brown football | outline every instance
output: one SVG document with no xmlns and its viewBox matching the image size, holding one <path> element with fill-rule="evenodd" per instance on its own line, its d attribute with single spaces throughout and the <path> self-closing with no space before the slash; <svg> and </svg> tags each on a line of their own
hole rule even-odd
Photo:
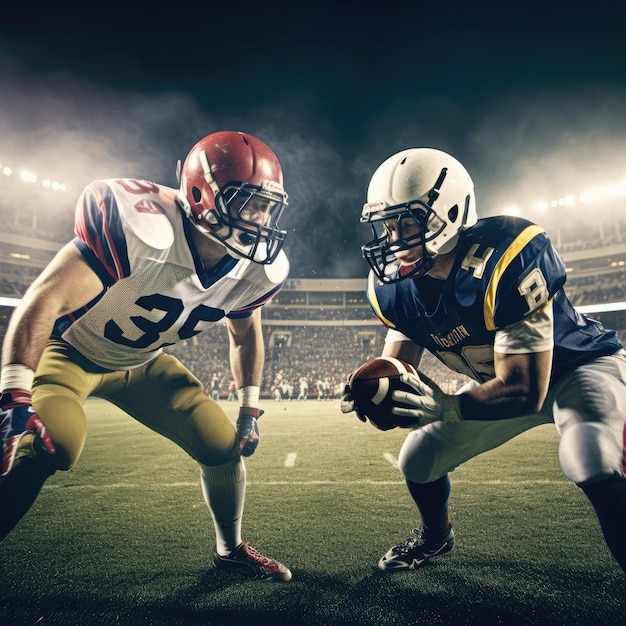
<svg viewBox="0 0 626 626">
<path fill-rule="evenodd" d="M 381 430 L 388 430 L 400 426 L 409 426 L 415 420 L 393 415 L 391 411 L 393 403 L 392 398 L 392 391 L 399 389 L 414 392 L 412 388 L 401 382 L 400 376 L 406 372 L 418 373 L 411 364 L 393 357 L 377 357 L 365 363 L 352 373 L 348 381 L 352 398 L 359 413 L 367 418 L 377 428 Z"/>
</svg>

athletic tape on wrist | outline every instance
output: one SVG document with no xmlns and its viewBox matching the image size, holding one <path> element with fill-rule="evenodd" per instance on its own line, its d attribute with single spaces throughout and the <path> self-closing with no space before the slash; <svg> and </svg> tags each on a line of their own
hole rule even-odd
<svg viewBox="0 0 626 626">
<path fill-rule="evenodd" d="M 18 389 L 30 392 L 31 390 L 34 377 L 34 373 L 32 369 L 26 365 L 13 363 L 2 366 L 0 378 L 0 392 L 5 392 L 12 389 Z"/>
<path fill-rule="evenodd" d="M 260 390 L 260 386 L 247 386 L 238 390 L 238 395 L 241 407 L 245 407 L 258 408 L 259 404 Z"/>
<path fill-rule="evenodd" d="M 460 399 L 458 395 L 449 395 L 445 394 L 443 398 L 443 409 L 442 413 L 443 421 L 448 422 L 459 422 L 464 420 L 461 413 Z"/>
</svg>

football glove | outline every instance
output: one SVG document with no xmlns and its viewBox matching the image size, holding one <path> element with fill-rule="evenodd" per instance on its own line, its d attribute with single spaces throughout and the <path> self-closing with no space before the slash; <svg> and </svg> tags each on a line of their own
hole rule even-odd
<svg viewBox="0 0 626 626">
<path fill-rule="evenodd" d="M 340 406 L 342 413 L 346 414 L 352 412 L 354 412 L 358 419 L 363 422 L 367 422 L 367 419 L 359 410 L 356 406 L 353 398 L 352 398 L 350 386 L 346 383 L 344 390 L 344 394 Z"/>
<path fill-rule="evenodd" d="M 401 382 L 412 388 L 416 393 L 399 390 L 393 391 L 392 396 L 394 403 L 392 414 L 400 416 L 414 418 L 416 422 L 415 426 L 419 428 L 436 421 L 441 421 L 453 423 L 462 421 L 458 396 L 446 394 L 432 381 L 422 375 L 423 379 L 418 375 L 409 372 L 400 376 Z"/>
<path fill-rule="evenodd" d="M 252 455 L 258 445 L 260 436 L 257 421 L 262 415 L 264 411 L 260 409 L 248 407 L 240 407 L 237 422 L 237 441 L 235 451 L 235 455 L 247 457 Z"/>
<path fill-rule="evenodd" d="M 20 443 L 25 436 L 30 433 L 34 436 L 34 440 L 47 454 L 54 454 L 56 450 L 45 426 L 32 407 L 31 393 L 21 390 L 11 390 L 0 395 L 0 435 L 2 443 L 2 467 L 1 476 L 7 475 L 13 466 Z"/>
</svg>

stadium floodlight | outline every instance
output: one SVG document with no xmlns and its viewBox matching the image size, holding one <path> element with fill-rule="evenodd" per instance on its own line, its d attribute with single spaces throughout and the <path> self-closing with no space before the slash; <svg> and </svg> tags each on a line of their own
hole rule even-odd
<svg viewBox="0 0 626 626">
<path fill-rule="evenodd" d="M 36 182 L 38 177 L 36 173 L 30 170 L 24 169 L 20 171 L 20 178 L 23 182 L 32 183 Z"/>
<path fill-rule="evenodd" d="M 620 181 L 602 186 L 590 188 L 586 191 L 577 195 L 573 194 L 568 194 L 550 201 L 538 201 L 533 203 L 532 208 L 539 212 L 544 213 L 550 208 L 556 209 L 560 207 L 572 207 L 580 203 L 590 203 L 626 195 L 626 178 Z M 513 213 L 508 210 L 501 211 L 503 213 L 513 215 L 524 215 L 526 209 L 520 209 L 517 213 Z"/>
<path fill-rule="evenodd" d="M 574 202 L 574 197 L 570 195 L 563 197 L 555 201 L 557 205 L 555 205 L 553 200 L 553 206 L 560 206 L 558 207 L 567 206 L 573 206 L 575 201 Z"/>
<path fill-rule="evenodd" d="M 617 197 L 622 195 L 626 195 L 626 179 L 612 184 L 606 185 L 602 187 L 592 188 L 588 190 L 579 196 L 580 202 L 591 202 L 613 197 Z"/>
<path fill-rule="evenodd" d="M 19 178 L 22 182 L 29 183 L 37 183 L 40 178 L 36 172 L 25 168 L 19 171 Z M 47 178 L 44 178 L 41 182 L 41 184 L 45 189 L 64 192 L 67 191 L 67 185 Z M 13 169 L 8 165 L 4 165 L 0 164 L 0 170 L 4 175 L 8 177 L 13 175 Z"/>
<path fill-rule="evenodd" d="M 46 179 L 46 180 L 42 181 L 42 185 L 46 188 L 55 191 L 59 191 L 64 192 L 67 190 L 67 186 L 64 184 Z"/>
</svg>

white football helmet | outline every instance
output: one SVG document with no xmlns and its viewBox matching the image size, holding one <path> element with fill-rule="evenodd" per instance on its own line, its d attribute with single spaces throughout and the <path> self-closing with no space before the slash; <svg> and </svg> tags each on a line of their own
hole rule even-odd
<svg viewBox="0 0 626 626">
<path fill-rule="evenodd" d="M 473 182 L 463 165 L 452 156 L 442 151 L 430 148 L 412 148 L 400 152 L 386 159 L 374 173 L 369 184 L 366 203 L 363 208 L 360 221 L 371 225 L 375 238 L 361 248 L 364 257 L 379 279 L 387 284 L 406 278 L 422 276 L 432 268 L 435 256 L 452 251 L 456 246 L 460 232 L 474 225 L 477 221 Z M 417 225 L 418 234 L 391 242 L 384 224 L 389 220 L 397 220 L 399 234 L 404 220 L 410 220 L 413 226 Z M 411 266 L 401 268 L 395 252 L 412 249 L 421 246 L 421 259 Z"/>
<path fill-rule="evenodd" d="M 179 161 L 178 177 L 180 186 L 177 198 L 186 215 L 202 233 L 218 241 L 238 256 L 263 264 L 271 263 L 283 247 L 286 231 L 279 229 L 278 222 L 287 203 L 287 195 L 284 190 L 282 169 L 276 156 L 268 146 L 256 137 L 239 132 L 229 131 L 220 131 L 204 137 L 193 146 L 182 165 Z"/>
</svg>

